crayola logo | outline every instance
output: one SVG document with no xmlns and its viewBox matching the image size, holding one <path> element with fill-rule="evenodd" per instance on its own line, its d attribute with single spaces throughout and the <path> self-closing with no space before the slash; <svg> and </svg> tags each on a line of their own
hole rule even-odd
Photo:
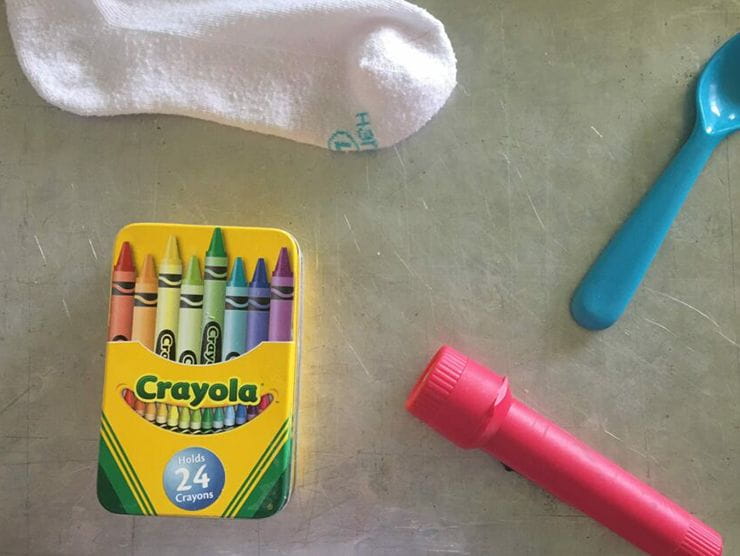
<svg viewBox="0 0 740 556">
<path fill-rule="evenodd" d="M 147 402 L 161 401 L 172 402 L 186 402 L 188 406 L 194 409 L 198 408 L 202 405 L 217 405 L 224 402 L 232 404 L 239 403 L 246 405 L 253 405 L 258 404 L 261 398 L 258 385 L 248 383 L 240 384 L 239 379 L 235 377 L 230 378 L 227 383 L 216 382 L 212 383 L 207 382 L 183 381 L 174 382 L 162 380 L 156 375 L 151 374 L 138 377 L 135 388 L 136 396 L 141 400 Z"/>
<path fill-rule="evenodd" d="M 157 338 L 155 350 L 158 355 L 170 360 L 176 360 L 176 339 L 173 331 L 165 329 L 161 331 Z"/>
<path fill-rule="evenodd" d="M 211 321 L 204 326 L 202 337 L 201 364 L 214 364 L 221 361 L 221 330 L 220 325 L 216 322 Z"/>
</svg>

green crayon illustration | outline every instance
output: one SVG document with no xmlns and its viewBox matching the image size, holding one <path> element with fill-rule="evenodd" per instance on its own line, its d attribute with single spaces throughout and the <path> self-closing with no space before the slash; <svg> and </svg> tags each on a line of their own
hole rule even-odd
<svg viewBox="0 0 740 556">
<path fill-rule="evenodd" d="M 194 365 L 198 363 L 198 356 L 200 352 L 201 334 L 201 326 L 203 315 L 203 308 L 204 288 L 197 256 L 192 256 L 183 277 L 179 305 L 179 321 L 177 339 L 177 360 L 181 363 Z"/>
<path fill-rule="evenodd" d="M 222 361 L 222 342 L 224 322 L 226 280 L 228 271 L 228 259 L 224 244 L 221 228 L 215 228 L 205 258 L 204 285 L 203 316 L 201 330 L 200 364 L 213 364 Z"/>
<path fill-rule="evenodd" d="M 193 434 L 200 434 L 202 426 L 202 420 L 201 413 L 200 409 L 192 409 L 190 412 L 190 429 Z"/>
<path fill-rule="evenodd" d="M 177 353 L 177 339 L 180 299 L 180 288 L 182 280 L 182 264 L 180 260 L 177 242 L 175 236 L 170 236 L 162 259 L 159 266 L 158 287 L 158 302 L 155 329 L 156 338 L 155 347 L 155 352 L 166 359 L 175 360 Z"/>
<path fill-rule="evenodd" d="M 213 414 L 213 426 L 214 432 L 219 432 L 224 429 L 224 408 L 220 407 L 215 407 Z"/>
<path fill-rule="evenodd" d="M 166 423 L 168 428 L 172 430 L 176 430 L 178 426 L 179 418 L 179 414 L 178 407 L 174 405 L 170 405 L 168 410 L 167 421 Z"/>
<path fill-rule="evenodd" d="M 202 434 L 209 434 L 213 432 L 213 417 L 214 417 L 212 408 L 204 408 L 202 411 Z"/>
<path fill-rule="evenodd" d="M 179 420 L 177 425 L 180 432 L 184 433 L 188 433 L 190 428 L 191 411 L 185 407 L 181 407 L 180 410 Z"/>
</svg>

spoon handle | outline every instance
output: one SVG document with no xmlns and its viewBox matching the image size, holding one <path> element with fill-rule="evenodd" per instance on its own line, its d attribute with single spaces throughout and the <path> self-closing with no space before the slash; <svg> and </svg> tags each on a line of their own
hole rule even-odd
<svg viewBox="0 0 740 556">
<path fill-rule="evenodd" d="M 571 303 L 571 314 L 578 324 L 587 329 L 600 330 L 609 327 L 621 316 L 644 277 L 650 265 L 660 248 L 672 223 L 678 214 L 691 188 L 722 138 L 705 132 L 698 117 L 697 124 L 687 141 L 633 212 L 611 239 L 587 273 L 574 293 Z"/>
</svg>

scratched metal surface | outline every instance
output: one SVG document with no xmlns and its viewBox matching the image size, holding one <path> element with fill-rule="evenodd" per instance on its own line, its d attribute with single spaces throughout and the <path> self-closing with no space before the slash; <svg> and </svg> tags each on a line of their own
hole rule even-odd
<svg viewBox="0 0 740 556">
<path fill-rule="evenodd" d="M 729 555 L 740 552 L 740 377 L 736 223 L 740 206 L 740 136 L 721 146 L 696 188 L 630 310 L 616 327 L 597 335 L 577 328 L 566 311 L 569 295 L 597 251 L 672 155 L 692 123 L 689 86 L 705 58 L 740 26 L 739 2 L 642 1 L 421 1 L 446 24 L 460 60 L 460 86 L 443 112 L 417 135 L 394 149 L 362 156 L 346 156 L 177 116 L 83 119 L 46 106 L 27 84 L 18 66 L 4 23 L 0 27 L 0 386 L 0 554 L 365 554 L 634 555 L 631 546 L 481 454 L 461 452 L 403 413 L 402 402 L 423 364 L 441 342 L 448 342 L 509 374 L 515 390 L 522 398 L 716 527 L 726 536 Z M 109 515 L 97 505 L 94 492 L 110 243 L 117 229 L 129 221 L 153 221 L 281 226 L 294 232 L 304 248 L 307 279 L 297 489 L 290 505 L 277 517 L 261 522 L 136 518 Z"/>
</svg>

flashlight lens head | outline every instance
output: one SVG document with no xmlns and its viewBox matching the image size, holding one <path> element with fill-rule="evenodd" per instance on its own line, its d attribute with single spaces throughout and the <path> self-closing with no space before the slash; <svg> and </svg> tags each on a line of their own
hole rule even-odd
<svg viewBox="0 0 740 556">
<path fill-rule="evenodd" d="M 437 352 L 414 387 L 406 402 L 406 407 L 408 411 L 454 443 L 463 448 L 479 448 L 482 440 L 481 434 L 492 417 L 492 412 L 500 390 L 504 383 L 503 378 L 459 352 L 448 346 L 443 346 Z"/>
</svg>

